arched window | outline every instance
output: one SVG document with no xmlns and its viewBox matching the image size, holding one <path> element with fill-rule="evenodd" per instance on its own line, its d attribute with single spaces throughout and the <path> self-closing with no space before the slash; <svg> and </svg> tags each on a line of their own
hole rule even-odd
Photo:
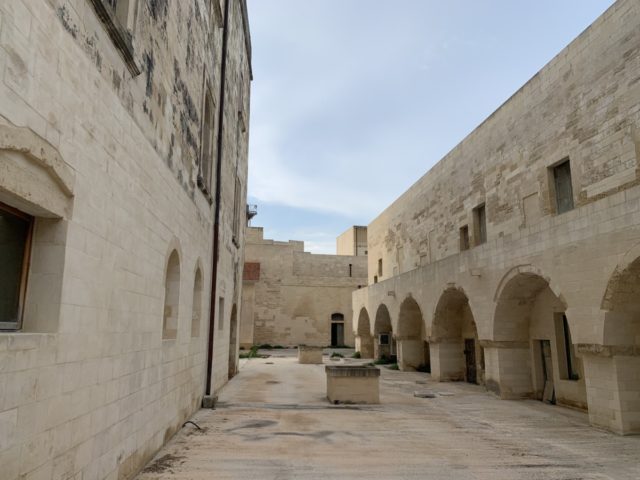
<svg viewBox="0 0 640 480">
<path fill-rule="evenodd" d="M 331 315 L 331 318 L 332 322 L 344 322 L 344 315 L 340 313 L 335 313 Z"/>
<path fill-rule="evenodd" d="M 200 325 L 202 313 L 202 297 L 203 283 L 201 270 L 198 268 L 195 275 L 193 295 L 192 313 L 191 334 L 192 337 L 199 337 L 200 333 Z"/>
<path fill-rule="evenodd" d="M 166 273 L 165 282 L 164 316 L 163 321 L 163 330 L 162 339 L 174 339 L 177 337 L 179 305 L 180 281 L 180 263 L 177 251 L 173 250 L 169 257 Z"/>
</svg>

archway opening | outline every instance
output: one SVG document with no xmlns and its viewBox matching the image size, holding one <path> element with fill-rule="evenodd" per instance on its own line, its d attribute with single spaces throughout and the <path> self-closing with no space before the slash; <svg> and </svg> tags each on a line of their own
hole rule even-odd
<svg viewBox="0 0 640 480">
<path fill-rule="evenodd" d="M 551 289 L 546 279 L 534 273 L 524 272 L 517 274 L 506 283 L 497 301 L 494 320 L 494 347 L 491 353 L 492 373 L 487 372 L 487 377 L 503 398 L 534 398 L 552 404 L 558 403 L 587 410 L 587 403 L 582 362 L 575 354 L 569 321 L 566 315 L 566 306 Z"/>
<path fill-rule="evenodd" d="M 191 337 L 194 338 L 200 336 L 202 309 L 203 283 L 202 274 L 200 268 L 197 268 L 194 281 L 193 299 L 192 308 Z"/>
<path fill-rule="evenodd" d="M 393 335 L 391 319 L 388 309 L 383 303 L 377 309 L 374 325 L 374 356 L 376 360 L 380 360 L 385 359 L 389 361 L 397 361 L 396 350 L 396 341 Z"/>
<path fill-rule="evenodd" d="M 237 308 L 236 304 L 233 304 L 230 320 L 229 348 L 228 357 L 228 378 L 230 379 L 236 375 L 237 371 L 238 354 L 237 321 Z"/>
<path fill-rule="evenodd" d="M 464 381 L 475 384 L 484 384 L 484 360 L 483 349 L 479 344 L 475 321 L 467 297 L 460 289 L 451 288 L 444 291 L 439 300 L 435 311 L 431 335 L 432 372 L 434 379 L 441 381 Z"/>
<path fill-rule="evenodd" d="M 374 340 L 371 331 L 370 321 L 368 313 L 366 309 L 362 308 L 359 313 L 357 324 L 356 339 L 356 351 L 360 352 L 361 358 L 374 358 Z"/>
<path fill-rule="evenodd" d="M 165 290 L 162 339 L 173 339 L 177 338 L 180 288 L 180 262 L 178 252 L 174 249 L 170 255 L 167 264 L 165 279 Z"/>
<path fill-rule="evenodd" d="M 426 340 L 424 321 L 420 307 L 413 298 L 409 297 L 401 303 L 398 321 L 397 335 L 399 368 L 404 371 L 430 371 L 429 345 Z"/>
<path fill-rule="evenodd" d="M 623 434 L 636 434 L 640 432 L 640 256 L 627 266 L 616 270 L 610 280 L 602 302 L 604 313 L 604 343 L 611 352 L 611 358 L 589 358 L 595 367 L 589 366 L 589 373 L 593 376 L 592 369 L 596 369 L 597 374 L 606 375 L 617 388 L 612 402 L 609 398 L 603 403 L 594 381 L 591 381 L 589 400 L 594 403 L 598 412 L 608 412 L 606 419 L 602 414 L 593 416 L 592 421 Z"/>
</svg>

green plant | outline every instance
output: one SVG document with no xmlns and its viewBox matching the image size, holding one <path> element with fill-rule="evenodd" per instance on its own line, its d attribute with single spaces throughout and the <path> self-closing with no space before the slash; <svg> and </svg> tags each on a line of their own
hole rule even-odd
<svg viewBox="0 0 640 480">
<path fill-rule="evenodd" d="M 397 363 L 395 363 L 387 365 L 387 368 L 391 370 L 399 370 L 399 367 Z"/>
<path fill-rule="evenodd" d="M 357 351 L 353 353 L 351 357 L 352 358 L 356 359 L 360 359 L 361 357 L 361 353 L 358 351 Z"/>
<path fill-rule="evenodd" d="M 254 358 L 258 357 L 258 351 L 259 347 L 255 345 L 254 346 L 253 345 L 249 351 L 250 352 L 243 352 L 239 354 L 239 358 L 248 359 Z"/>
<path fill-rule="evenodd" d="M 337 352 L 333 352 L 330 357 L 331 358 L 344 358 L 344 355 L 341 354 Z"/>
<path fill-rule="evenodd" d="M 382 355 L 379 359 L 374 360 L 373 364 L 374 363 L 376 365 L 387 365 L 392 363 L 391 359 L 389 359 L 386 355 Z"/>
</svg>

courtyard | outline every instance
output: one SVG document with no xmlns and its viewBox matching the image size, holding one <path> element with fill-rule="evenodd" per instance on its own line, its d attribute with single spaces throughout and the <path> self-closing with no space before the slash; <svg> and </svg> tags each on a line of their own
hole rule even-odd
<svg viewBox="0 0 640 480">
<path fill-rule="evenodd" d="M 269 357 L 241 360 L 239 373 L 221 390 L 216 410 L 201 410 L 191 419 L 200 429 L 189 423 L 160 451 L 139 476 L 138 480 L 171 479 L 418 479 L 577 479 L 640 479 L 640 436 L 622 437 L 590 427 L 586 413 L 533 401 L 501 401 L 480 386 L 463 383 L 435 383 L 427 373 L 393 371 L 381 366 L 380 389 L 381 405 L 330 405 L 327 401 L 324 365 L 299 365 L 294 350 L 261 351 Z M 324 364 L 363 362 L 348 358 L 331 360 L 325 353 Z M 428 394 L 433 398 L 420 398 L 415 395 Z"/>
</svg>

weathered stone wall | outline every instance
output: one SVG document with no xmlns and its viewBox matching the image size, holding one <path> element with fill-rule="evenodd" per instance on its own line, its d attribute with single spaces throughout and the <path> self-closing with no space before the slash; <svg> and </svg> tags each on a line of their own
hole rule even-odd
<svg viewBox="0 0 640 480">
<path fill-rule="evenodd" d="M 336 243 L 336 251 L 337 255 L 343 255 L 362 256 L 368 254 L 367 233 L 367 226 L 354 226 L 351 227 L 337 238 Z"/>
<path fill-rule="evenodd" d="M 624 308 L 605 301 L 617 292 L 635 291 L 628 270 L 635 258 L 630 257 L 640 240 L 640 4 L 635 0 L 620 0 L 369 225 L 369 287 L 353 293 L 355 318 L 371 319 L 367 329 L 373 332 L 377 308 L 385 304 L 391 313 L 394 333 L 399 327 L 402 303 L 411 296 L 419 305 L 426 338 L 432 341 L 432 359 L 452 338 L 433 338 L 439 302 L 454 291 L 471 310 L 484 353 L 487 386 L 505 397 L 537 395 L 539 388 L 538 354 L 535 347 L 539 340 L 551 340 L 554 357 L 554 380 L 558 402 L 584 408 L 588 402 L 592 422 L 623 433 L 639 431 L 640 402 L 630 399 L 640 391 L 640 382 L 623 375 L 626 394 L 609 403 L 597 380 L 615 372 L 615 354 L 636 355 L 638 350 L 601 348 L 616 343 L 638 345 L 639 325 L 626 315 L 612 312 Z M 573 343 L 579 352 L 580 381 L 569 381 L 558 377 L 554 315 L 563 313 L 567 316 Z M 571 166 L 574 210 L 557 214 L 552 167 L 568 158 Z M 487 216 L 487 242 L 481 243 L 474 224 L 474 208 L 484 204 Z M 469 226 L 470 250 L 460 251 L 460 227 Z M 372 285 L 381 258 L 384 272 L 377 285 Z M 369 315 L 358 314 L 363 307 Z"/>
<path fill-rule="evenodd" d="M 198 189 L 204 83 L 208 81 L 215 105 L 215 132 L 219 124 L 223 2 L 198 0 L 193 2 L 130 0 L 131 59 L 118 50 L 93 0 L 0 1 L 0 201 L 36 217 L 22 331 L 0 333 L 0 461 L 3 479 L 131 478 L 199 406 L 205 390 L 210 302 L 217 308 L 219 301 L 210 299 L 215 200 Z M 236 345 L 229 345 L 232 305 L 239 304 L 243 238 L 233 239 L 234 182 L 239 178 L 243 214 L 246 193 L 250 66 L 245 8 L 240 0 L 231 0 L 222 154 L 220 245 L 217 295 L 225 297 L 225 312 L 216 316 L 212 390 L 227 382 L 230 358 L 237 356 Z M 174 249 L 179 257 L 178 331 L 176 339 L 162 339 L 167 260 Z M 194 284 L 198 268 L 203 278 L 201 305 L 194 305 Z M 199 328 L 192 331 L 192 321 L 199 310 Z M 239 128 L 238 112 L 242 112 L 245 129 Z"/>
<path fill-rule="evenodd" d="M 344 315 L 344 343 L 353 346 L 354 342 L 352 323 L 351 292 L 366 282 L 366 257 L 327 255 L 317 255 L 304 252 L 304 244 L 300 242 L 279 242 L 263 239 L 262 228 L 248 228 L 245 256 L 245 263 L 259 263 L 259 280 L 245 280 L 245 286 L 243 290 L 242 345 L 246 347 L 256 344 L 328 346 L 331 342 L 331 315 L 337 313 Z"/>
</svg>

